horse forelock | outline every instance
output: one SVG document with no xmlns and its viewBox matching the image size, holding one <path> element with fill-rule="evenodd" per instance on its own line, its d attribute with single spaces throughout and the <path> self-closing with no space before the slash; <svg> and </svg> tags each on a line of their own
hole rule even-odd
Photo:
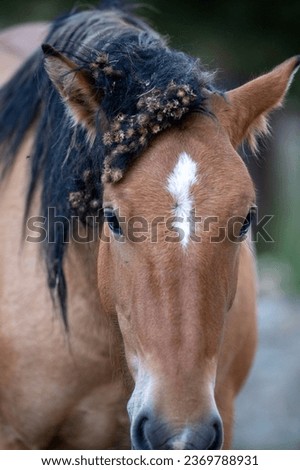
<svg viewBox="0 0 300 470">
<path fill-rule="evenodd" d="M 73 124 L 63 103 L 49 80 L 43 65 L 42 51 L 37 51 L 22 67 L 11 81 L 1 90 L 0 101 L 2 112 L 0 118 L 0 144 L 5 150 L 2 165 L 8 170 L 26 133 L 37 118 L 35 141 L 31 156 L 31 172 L 25 212 L 27 216 L 38 180 L 42 185 L 41 208 L 42 215 L 49 220 L 48 209 L 53 207 L 63 223 L 65 230 L 55 230 L 51 227 L 53 243 L 45 243 L 45 247 L 50 287 L 60 286 L 60 303 L 64 305 L 65 285 L 62 265 L 71 217 L 75 214 L 85 223 L 89 215 L 98 215 L 102 204 L 103 184 L 108 181 L 117 182 L 149 144 L 155 135 L 174 125 L 190 112 L 207 112 L 204 89 L 212 89 L 212 76 L 201 65 L 199 61 L 183 53 L 169 48 L 165 41 L 143 21 L 126 11 L 114 8 L 106 10 L 95 10 L 73 13 L 59 19 L 52 24 L 46 41 L 77 64 L 79 69 L 87 71 L 93 78 L 93 86 L 102 92 L 103 97 L 99 105 L 107 120 L 105 128 L 99 120 L 95 139 L 89 142 L 88 131 L 79 124 Z M 16 124 L 16 114 L 19 118 Z"/>
</svg>

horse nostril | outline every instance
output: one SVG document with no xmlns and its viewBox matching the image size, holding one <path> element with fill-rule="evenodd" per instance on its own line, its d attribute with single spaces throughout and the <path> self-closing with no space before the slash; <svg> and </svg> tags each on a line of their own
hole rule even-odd
<svg viewBox="0 0 300 470">
<path fill-rule="evenodd" d="M 213 436 L 210 445 L 206 448 L 209 450 L 217 450 L 221 448 L 223 440 L 223 429 L 221 420 L 218 418 L 216 418 L 212 425 L 213 429 Z"/>
<path fill-rule="evenodd" d="M 149 446 L 148 439 L 146 438 L 145 431 L 145 425 L 148 420 L 149 420 L 148 416 L 144 414 L 140 414 L 135 420 L 135 422 L 132 429 L 132 441 L 133 449 L 146 450 L 152 448 Z"/>
</svg>

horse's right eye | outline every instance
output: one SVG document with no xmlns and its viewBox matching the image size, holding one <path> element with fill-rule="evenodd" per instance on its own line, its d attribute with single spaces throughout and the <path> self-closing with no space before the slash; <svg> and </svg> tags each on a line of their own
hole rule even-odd
<svg viewBox="0 0 300 470">
<path fill-rule="evenodd" d="M 114 234 L 115 235 L 120 236 L 123 234 L 117 217 L 113 209 L 107 208 L 105 208 L 104 211 L 104 216 L 108 224 L 110 229 Z"/>
</svg>

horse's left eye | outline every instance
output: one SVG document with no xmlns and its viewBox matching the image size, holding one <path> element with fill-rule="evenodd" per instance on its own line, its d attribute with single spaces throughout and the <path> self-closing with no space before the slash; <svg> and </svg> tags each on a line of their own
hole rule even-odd
<svg viewBox="0 0 300 470">
<path fill-rule="evenodd" d="M 256 207 L 252 207 L 248 213 L 247 216 L 244 221 L 239 235 L 242 239 L 247 233 L 250 227 L 253 220 L 255 220 L 256 214 Z"/>
<path fill-rule="evenodd" d="M 122 230 L 119 223 L 118 219 L 113 209 L 104 209 L 104 215 L 107 222 L 111 231 L 116 235 L 118 236 L 122 235 Z"/>
</svg>

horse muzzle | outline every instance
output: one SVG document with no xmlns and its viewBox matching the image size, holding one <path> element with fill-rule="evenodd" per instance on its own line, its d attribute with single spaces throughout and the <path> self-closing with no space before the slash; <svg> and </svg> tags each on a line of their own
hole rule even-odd
<svg viewBox="0 0 300 470">
<path fill-rule="evenodd" d="M 131 434 L 132 448 L 138 450 L 202 450 L 206 449 L 211 450 L 217 450 L 222 447 L 223 439 L 223 429 L 222 422 L 218 414 L 211 415 L 209 418 L 199 424 L 187 425 L 180 429 L 178 427 L 174 428 L 167 424 L 150 412 L 149 413 L 141 412 L 134 420 L 131 427 Z"/>
</svg>

